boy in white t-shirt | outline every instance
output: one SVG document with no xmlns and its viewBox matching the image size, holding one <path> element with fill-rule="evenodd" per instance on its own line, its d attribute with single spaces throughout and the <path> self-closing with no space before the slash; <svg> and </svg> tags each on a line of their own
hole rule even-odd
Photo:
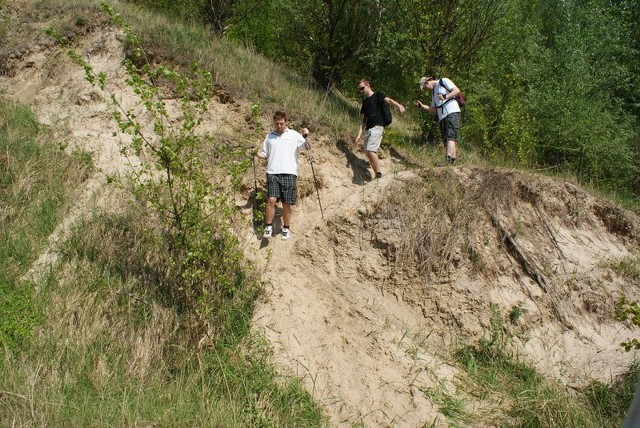
<svg viewBox="0 0 640 428">
<path fill-rule="evenodd" d="M 261 150 L 257 152 L 257 156 L 267 160 L 267 204 L 265 212 L 265 225 L 264 238 L 269 238 L 274 234 L 272 225 L 275 215 L 276 204 L 278 200 L 282 201 L 282 239 L 287 240 L 291 237 L 290 225 L 292 214 L 292 205 L 296 205 L 297 197 L 297 150 L 302 147 L 310 151 L 311 147 L 308 138 L 309 130 L 303 126 L 300 133 L 287 127 L 287 117 L 284 112 L 278 111 L 273 115 L 274 128 L 265 138 Z"/>
</svg>

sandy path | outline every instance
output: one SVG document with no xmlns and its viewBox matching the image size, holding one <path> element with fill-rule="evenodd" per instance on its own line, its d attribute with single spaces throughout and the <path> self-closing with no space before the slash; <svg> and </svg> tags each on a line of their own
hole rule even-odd
<svg viewBox="0 0 640 428">
<path fill-rule="evenodd" d="M 445 378 L 453 373 L 446 365 L 427 352 L 425 320 L 419 310 L 384 292 L 374 282 L 362 280 L 362 269 L 376 271 L 384 268 L 385 262 L 376 251 L 367 253 L 366 245 L 359 249 L 360 231 L 354 230 L 353 236 L 341 237 L 351 242 L 347 245 L 332 242 L 329 229 L 343 218 L 356 218 L 369 202 L 378 198 L 397 174 L 389 173 L 382 179 L 360 185 L 353 183 L 353 170 L 342 160 L 319 155 L 315 165 L 316 175 L 320 170 L 325 187 L 319 191 L 325 218 L 321 216 L 316 193 L 308 197 L 295 207 L 292 224 L 293 236 L 289 241 L 280 241 L 280 234 L 271 239 L 265 248 L 263 241 L 252 236 L 248 246 L 262 263 L 271 285 L 267 300 L 258 305 L 254 318 L 254 327 L 263 332 L 273 345 L 276 363 L 287 373 L 303 378 L 308 388 L 329 412 L 333 426 L 351 426 L 355 423 L 363 423 L 367 426 L 420 426 L 435 419 L 439 413 L 419 390 L 434 387 L 434 373 L 440 373 Z M 300 157 L 302 166 L 300 176 L 311 172 L 304 157 Z M 384 172 L 392 170 L 391 159 L 384 159 Z M 344 256 L 354 258 L 358 263 L 344 264 Z M 314 147 L 316 153 L 326 149 Z"/>
</svg>

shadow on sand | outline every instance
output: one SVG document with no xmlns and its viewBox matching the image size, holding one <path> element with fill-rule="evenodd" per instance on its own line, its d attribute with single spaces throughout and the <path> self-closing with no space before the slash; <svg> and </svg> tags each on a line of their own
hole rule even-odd
<svg viewBox="0 0 640 428">
<path fill-rule="evenodd" d="M 352 184 L 362 185 L 372 180 L 372 176 L 370 170 L 368 161 L 360 158 L 354 153 L 345 140 L 338 140 L 336 143 L 336 147 L 345 154 L 346 160 L 346 164 L 352 169 L 353 173 Z"/>
</svg>

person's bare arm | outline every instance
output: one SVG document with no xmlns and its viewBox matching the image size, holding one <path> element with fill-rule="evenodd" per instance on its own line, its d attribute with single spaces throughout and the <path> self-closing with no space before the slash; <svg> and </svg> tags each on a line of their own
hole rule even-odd
<svg viewBox="0 0 640 428">
<path fill-rule="evenodd" d="M 404 106 L 391 98 L 390 97 L 386 97 L 384 101 L 391 105 L 392 105 L 397 108 L 400 113 L 403 114 L 406 110 Z"/>
</svg>

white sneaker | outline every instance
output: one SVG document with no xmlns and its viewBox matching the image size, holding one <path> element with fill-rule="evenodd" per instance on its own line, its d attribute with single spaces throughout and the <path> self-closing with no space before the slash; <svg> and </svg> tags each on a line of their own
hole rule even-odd
<svg viewBox="0 0 640 428">
<path fill-rule="evenodd" d="M 271 238 L 273 233 L 273 230 L 271 226 L 267 226 L 264 231 L 263 238 Z"/>
<path fill-rule="evenodd" d="M 287 240 L 291 237 L 291 233 L 290 229 L 286 228 L 283 228 L 282 231 L 282 240 Z"/>
</svg>

